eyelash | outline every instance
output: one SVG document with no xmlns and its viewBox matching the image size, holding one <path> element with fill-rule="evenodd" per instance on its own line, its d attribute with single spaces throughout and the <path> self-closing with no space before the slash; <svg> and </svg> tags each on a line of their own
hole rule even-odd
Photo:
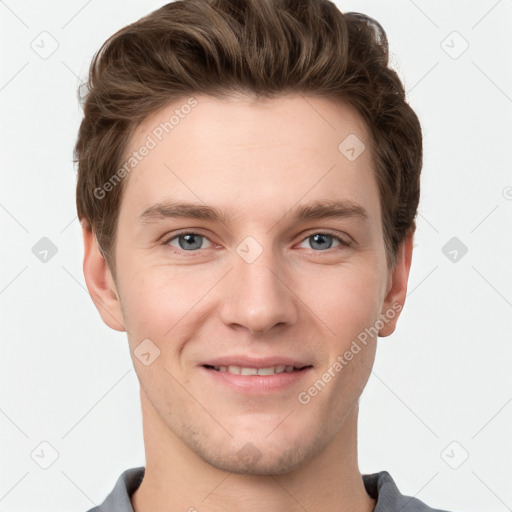
<svg viewBox="0 0 512 512">
<path fill-rule="evenodd" d="M 168 245 L 171 241 L 183 235 L 196 235 L 205 238 L 212 243 L 206 235 L 194 231 L 185 230 L 175 233 L 170 237 L 166 237 L 161 245 L 170 247 L 172 253 L 179 254 L 187 253 L 187 257 L 193 257 L 201 251 L 201 249 L 188 251 L 176 248 Z M 315 234 L 326 235 L 333 238 L 340 243 L 340 247 L 346 248 L 351 247 L 352 243 L 337 235 L 327 230 L 328 231 L 313 231 L 304 236 L 301 240 L 300 244 Z M 319 253 L 329 253 L 337 247 L 331 248 L 324 251 L 311 249 L 312 252 Z"/>
</svg>

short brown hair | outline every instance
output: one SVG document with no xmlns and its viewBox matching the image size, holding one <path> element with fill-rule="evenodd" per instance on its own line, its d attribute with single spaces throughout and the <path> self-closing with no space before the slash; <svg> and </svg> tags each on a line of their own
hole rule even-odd
<svg viewBox="0 0 512 512">
<path fill-rule="evenodd" d="M 410 231 L 416 229 L 415 220 L 419 201 L 422 160 L 422 134 L 418 118 L 406 101 L 404 88 L 396 72 L 388 67 L 388 44 L 385 32 L 378 22 L 360 13 L 343 13 L 329 0 L 182 0 L 167 4 L 115 33 L 104 43 L 91 62 L 88 81 L 79 88 L 79 98 L 83 105 L 84 113 L 74 151 L 75 160 L 78 164 L 77 199 L 78 218 L 88 220 L 115 278 L 115 243 L 117 222 L 125 179 L 100 200 L 95 192 L 109 180 L 121 163 L 132 134 L 145 118 L 173 102 L 194 94 L 204 94 L 219 98 L 237 92 L 267 99 L 290 93 L 321 97 L 343 102 L 355 108 L 367 124 L 379 193 L 388 267 L 395 264 L 398 247 Z"/>
</svg>

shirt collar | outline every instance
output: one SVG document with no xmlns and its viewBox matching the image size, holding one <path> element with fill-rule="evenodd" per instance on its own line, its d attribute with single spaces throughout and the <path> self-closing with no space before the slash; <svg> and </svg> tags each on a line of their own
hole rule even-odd
<svg viewBox="0 0 512 512">
<path fill-rule="evenodd" d="M 416 498 L 402 495 L 391 476 L 387 471 L 383 471 L 376 473 L 362 475 L 363 482 L 366 490 L 370 497 L 376 500 L 376 505 L 373 512 L 395 512 L 398 510 L 405 512 L 447 512 L 436 509 L 432 509 Z M 144 466 L 125 470 L 118 479 L 113 490 L 106 498 L 102 504 L 88 511 L 89 512 L 134 512 L 130 499 L 132 495 L 140 485 L 144 476 L 145 470 Z"/>
</svg>

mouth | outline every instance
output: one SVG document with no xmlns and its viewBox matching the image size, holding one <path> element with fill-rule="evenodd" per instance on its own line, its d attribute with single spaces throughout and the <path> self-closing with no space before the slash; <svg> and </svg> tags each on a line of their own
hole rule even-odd
<svg viewBox="0 0 512 512">
<path fill-rule="evenodd" d="M 304 386 L 305 379 L 314 372 L 314 362 L 308 355 L 291 357 L 285 354 L 268 355 L 264 357 L 246 354 L 232 354 L 204 360 L 198 366 L 210 385 L 215 389 L 220 386 L 219 390 L 255 396 L 267 395 L 277 393 L 284 392 L 300 385 Z"/>
<path fill-rule="evenodd" d="M 269 376 L 284 373 L 289 373 L 300 372 L 312 367 L 312 365 L 307 365 L 298 367 L 290 365 L 277 365 L 257 368 L 255 367 L 245 367 L 234 365 L 225 366 L 225 365 L 213 366 L 215 365 L 204 364 L 203 367 L 209 370 L 237 375 L 252 376 Z"/>
</svg>

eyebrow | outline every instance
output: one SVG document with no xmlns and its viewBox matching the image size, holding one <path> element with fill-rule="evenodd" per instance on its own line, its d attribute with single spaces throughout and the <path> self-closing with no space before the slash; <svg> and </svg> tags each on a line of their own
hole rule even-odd
<svg viewBox="0 0 512 512">
<path fill-rule="evenodd" d="M 183 218 L 219 222 L 228 224 L 231 211 L 223 210 L 197 203 L 181 202 L 166 200 L 153 205 L 144 210 L 137 218 L 140 224 L 145 225 L 160 220 L 172 218 Z M 285 214 L 283 218 L 290 218 L 300 221 L 320 220 L 330 218 L 355 218 L 365 222 L 370 222 L 369 214 L 361 205 L 349 200 L 340 201 L 322 200 L 295 207 Z"/>
</svg>

